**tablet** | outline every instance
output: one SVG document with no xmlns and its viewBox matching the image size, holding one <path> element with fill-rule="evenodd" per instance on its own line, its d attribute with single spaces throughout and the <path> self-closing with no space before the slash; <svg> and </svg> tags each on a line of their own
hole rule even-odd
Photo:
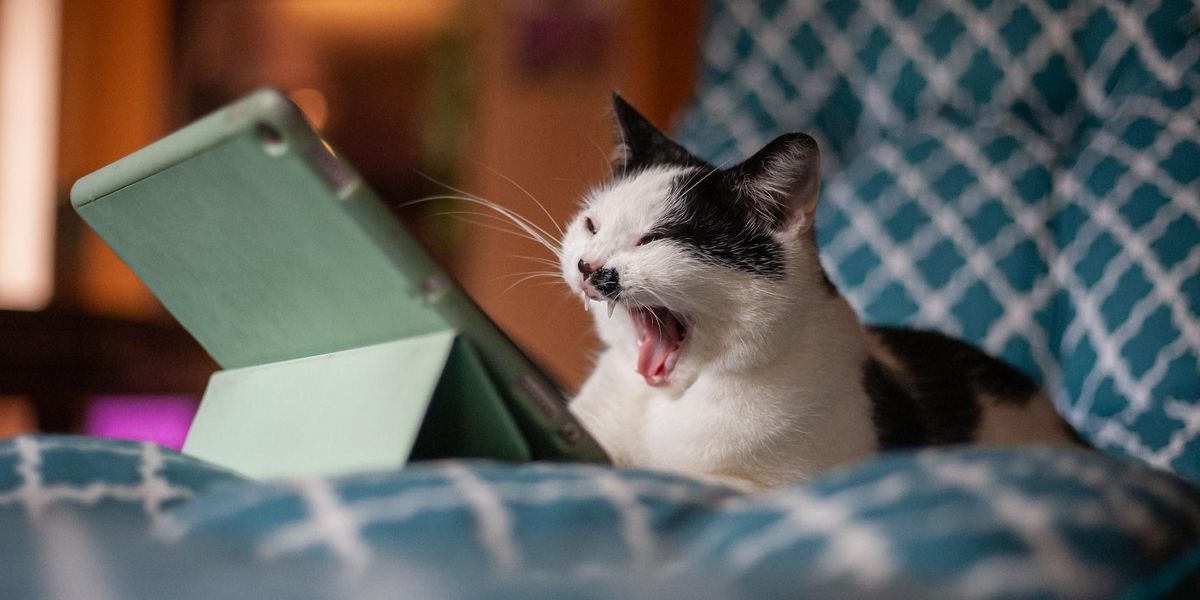
<svg viewBox="0 0 1200 600">
<path fill-rule="evenodd" d="M 122 258 L 223 369 L 231 369 L 313 356 L 452 329 L 471 341 L 536 458 L 605 462 L 604 452 L 572 417 L 559 390 L 437 265 L 348 164 L 310 126 L 299 111 L 280 91 L 262 90 L 244 98 L 135 153 L 78 180 L 70 195 L 75 210 Z"/>
</svg>

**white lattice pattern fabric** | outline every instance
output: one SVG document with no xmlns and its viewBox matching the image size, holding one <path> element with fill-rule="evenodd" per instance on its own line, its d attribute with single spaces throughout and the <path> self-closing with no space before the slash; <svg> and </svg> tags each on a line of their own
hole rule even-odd
<svg viewBox="0 0 1200 600">
<path fill-rule="evenodd" d="M 718 165 L 741 159 L 781 132 L 811 132 L 822 143 L 826 182 L 817 224 L 827 270 L 868 321 L 923 326 L 959 336 L 1005 358 L 1045 384 L 1066 416 L 1096 445 L 1200 478 L 1200 126 L 1200 20 L 1195 3 L 1039 0 L 1023 2 L 981 0 L 770 2 L 713 1 L 700 90 L 680 129 L 686 144 Z"/>
<path fill-rule="evenodd" d="M 69 437 L 26 437 L 0 442 L 0 592 L 3 598 L 596 598 L 1152 598 L 1173 590 L 1181 598 L 1200 588 L 1200 491 L 1178 477 L 1100 453 L 1065 449 L 942 449 L 890 455 L 810 481 L 755 495 L 666 474 L 589 465 L 444 462 L 414 466 L 402 471 L 257 483 L 154 445 Z"/>
</svg>

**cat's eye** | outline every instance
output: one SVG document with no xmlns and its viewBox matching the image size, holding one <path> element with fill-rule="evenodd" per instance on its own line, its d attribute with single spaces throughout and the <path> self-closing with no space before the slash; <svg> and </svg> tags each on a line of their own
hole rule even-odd
<svg viewBox="0 0 1200 600">
<path fill-rule="evenodd" d="M 594 235 L 597 231 L 597 229 L 590 217 L 585 217 L 585 226 L 589 232 Z"/>
<path fill-rule="evenodd" d="M 647 234 L 643 236 L 636 242 L 636 246 L 641 246 L 663 238 L 665 236 L 660 232 L 653 232 Z"/>
</svg>

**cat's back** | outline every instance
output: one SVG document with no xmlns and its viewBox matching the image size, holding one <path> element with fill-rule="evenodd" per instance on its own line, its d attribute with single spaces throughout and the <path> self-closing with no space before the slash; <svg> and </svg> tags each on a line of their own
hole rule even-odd
<svg viewBox="0 0 1200 600">
<path fill-rule="evenodd" d="M 862 384 L 870 400 L 881 450 L 937 445 L 973 443 L 992 444 L 1045 443 L 1082 444 L 1067 422 L 1063 421 L 1037 383 L 1007 363 L 991 356 L 970 344 L 936 332 L 895 327 L 873 326 L 864 329 L 869 357 L 863 367 Z"/>
</svg>

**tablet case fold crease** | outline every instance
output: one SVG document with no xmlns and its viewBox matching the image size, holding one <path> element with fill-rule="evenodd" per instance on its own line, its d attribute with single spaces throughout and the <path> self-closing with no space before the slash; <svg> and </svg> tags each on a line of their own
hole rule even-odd
<svg viewBox="0 0 1200 600">
<path fill-rule="evenodd" d="M 186 442 L 184 452 L 256 478 L 267 478 L 397 469 L 410 460 L 446 457 L 470 457 L 517 461 L 530 460 L 529 450 L 469 341 L 449 331 L 386 343 L 265 365 L 221 371 L 213 375 Z"/>
</svg>

